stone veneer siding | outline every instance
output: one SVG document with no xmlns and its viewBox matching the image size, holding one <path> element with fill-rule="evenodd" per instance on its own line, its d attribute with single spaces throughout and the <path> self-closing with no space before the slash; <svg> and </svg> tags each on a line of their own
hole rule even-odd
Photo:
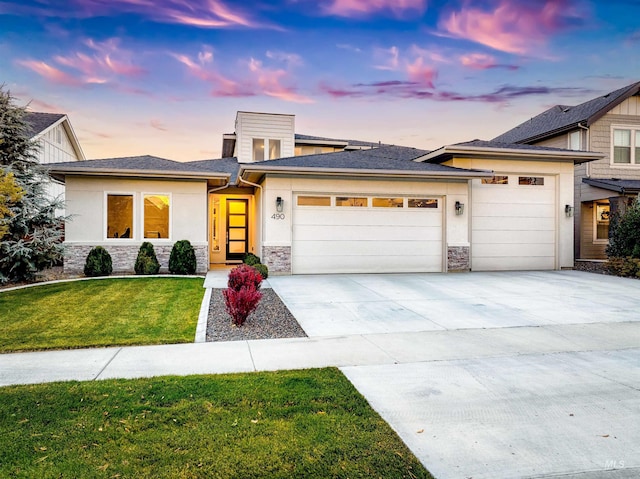
<svg viewBox="0 0 640 479">
<path fill-rule="evenodd" d="M 262 262 L 269 268 L 269 274 L 276 274 L 284 275 L 292 273 L 291 262 L 291 246 L 263 246 L 262 251 Z"/>
<path fill-rule="evenodd" d="M 113 273 L 133 273 L 135 263 L 140 246 L 140 244 L 134 245 L 108 245 L 102 244 L 112 257 L 113 269 Z M 72 274 L 83 273 L 87 255 L 94 245 L 74 245 L 66 244 L 64 256 L 64 272 Z M 196 256 L 197 265 L 196 274 L 205 274 L 208 270 L 208 249 L 207 245 L 195 245 L 194 248 Z M 168 273 L 168 266 L 170 254 L 173 245 L 154 245 L 154 250 L 161 267 L 159 272 L 163 273 Z"/>
<path fill-rule="evenodd" d="M 467 246 L 449 246 L 447 252 L 447 268 L 449 272 L 470 271 L 470 248 Z"/>
</svg>

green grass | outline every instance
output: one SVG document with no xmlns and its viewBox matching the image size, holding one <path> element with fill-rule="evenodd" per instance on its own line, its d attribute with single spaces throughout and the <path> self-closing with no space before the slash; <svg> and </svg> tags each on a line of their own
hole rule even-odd
<svg viewBox="0 0 640 479">
<path fill-rule="evenodd" d="M 0 477 L 57 478 L 290 478 L 432 478 L 399 438 L 336 368 L 314 370 L 208 376 L 168 377 L 149 379 L 58 383 L 0 388 Z"/>
<path fill-rule="evenodd" d="M 204 291 L 202 278 L 134 278 L 123 279 L 103 279 L 51 284 L 0 293 L 0 352 L 122 345 L 174 343 L 193 341 L 200 307 Z"/>
</svg>

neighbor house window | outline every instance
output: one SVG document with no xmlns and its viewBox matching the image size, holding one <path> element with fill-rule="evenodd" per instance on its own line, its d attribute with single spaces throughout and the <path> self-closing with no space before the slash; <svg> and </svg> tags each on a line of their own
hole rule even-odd
<svg viewBox="0 0 640 479">
<path fill-rule="evenodd" d="M 438 208 L 438 199 L 408 198 L 408 208 Z"/>
<path fill-rule="evenodd" d="M 331 196 L 297 196 L 297 206 L 331 206 Z"/>
<path fill-rule="evenodd" d="M 265 153 L 264 150 L 265 148 L 264 139 L 255 139 L 254 137 L 253 142 L 253 161 L 264 161 L 265 157 Z"/>
<path fill-rule="evenodd" d="M 144 238 L 158 238 L 169 239 L 170 212 L 170 199 L 169 195 L 153 194 L 144 194 Z"/>
<path fill-rule="evenodd" d="M 482 184 L 508 184 L 508 176 L 501 175 L 497 175 L 491 178 L 484 178 L 481 180 Z"/>
<path fill-rule="evenodd" d="M 594 208 L 595 212 L 594 225 L 594 241 L 602 243 L 608 241 L 609 233 L 610 212 L 610 208 L 609 204 L 600 203 L 596 203 Z"/>
<path fill-rule="evenodd" d="M 403 198 L 372 198 L 372 207 L 395 208 L 403 208 L 404 204 Z"/>
<path fill-rule="evenodd" d="M 107 238 L 121 238 L 119 239 L 133 238 L 133 226 L 134 196 L 131 194 L 107 194 Z"/>
<path fill-rule="evenodd" d="M 281 158 L 281 142 L 280 140 L 276 140 L 270 139 L 269 142 L 269 158 L 270 160 L 277 159 Z"/>
<path fill-rule="evenodd" d="M 631 130 L 615 129 L 613 133 L 613 162 L 620 164 L 632 164 L 631 145 Z"/>
<path fill-rule="evenodd" d="M 580 131 L 575 131 L 571 133 L 570 132 L 569 137 L 568 146 L 570 150 L 581 150 L 582 148 L 581 140 L 582 136 L 582 132 Z"/>
<path fill-rule="evenodd" d="M 519 177 L 519 185 L 524 185 L 543 186 L 544 184 L 544 177 Z"/>
<path fill-rule="evenodd" d="M 336 206 L 341 207 L 368 207 L 368 198 L 354 197 L 336 197 Z"/>
</svg>

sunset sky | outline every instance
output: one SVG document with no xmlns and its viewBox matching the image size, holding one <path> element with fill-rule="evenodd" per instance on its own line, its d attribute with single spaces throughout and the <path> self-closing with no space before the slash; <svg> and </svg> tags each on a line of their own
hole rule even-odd
<svg viewBox="0 0 640 479">
<path fill-rule="evenodd" d="M 572 105 L 640 80 L 640 2 L 633 0 L 584 1 L 580 0 L 463 0 L 446 2 L 431 0 L 198 0 L 0 0 L 0 82 L 32 110 L 67 113 L 88 159 L 149 154 L 181 161 L 220 157 L 223 132 L 233 132 L 236 110 L 295 113 L 297 133 L 383 142 L 432 149 L 450 143 L 479 138 L 488 140 L 554 104 Z"/>
</svg>

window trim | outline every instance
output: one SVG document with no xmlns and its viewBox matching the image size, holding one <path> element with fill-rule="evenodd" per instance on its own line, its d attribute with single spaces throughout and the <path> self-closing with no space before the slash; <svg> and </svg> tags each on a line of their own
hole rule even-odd
<svg viewBox="0 0 640 479">
<path fill-rule="evenodd" d="M 581 130 L 575 130 L 567 134 L 567 147 L 569 150 L 578 151 L 582 151 L 583 149 L 583 135 Z M 572 135 L 577 135 L 579 143 L 578 148 L 577 150 L 572 149 L 571 140 Z"/>
<path fill-rule="evenodd" d="M 640 148 L 636 141 L 637 135 L 640 130 L 640 125 L 628 125 L 612 124 L 610 134 L 610 150 L 609 165 L 613 168 L 636 168 L 640 167 L 640 159 L 636 155 L 636 150 Z M 626 130 L 630 131 L 630 163 L 615 163 L 614 160 L 615 153 L 614 132 L 617 130 Z"/>
<path fill-rule="evenodd" d="M 153 240 L 154 242 L 159 241 L 172 241 L 172 220 L 173 216 L 172 212 L 173 206 L 173 202 L 172 193 L 162 192 L 141 192 L 141 202 L 140 206 L 141 212 L 140 216 L 141 218 L 140 230 L 141 232 L 141 237 L 143 241 Z M 166 238 L 145 238 L 145 225 L 144 202 L 146 196 L 153 196 L 151 195 L 164 196 L 168 196 L 169 200 L 168 237 Z"/>
<path fill-rule="evenodd" d="M 130 191 L 104 191 L 103 200 L 103 240 L 111 242 L 115 242 L 122 244 L 129 242 L 135 242 L 138 234 L 138 214 L 136 206 L 137 202 L 137 193 Z M 108 195 L 119 196 L 131 196 L 133 201 L 132 210 L 132 224 L 133 234 L 128 238 L 114 238 L 108 236 Z"/>
<path fill-rule="evenodd" d="M 606 203 L 599 203 L 595 201 L 593 203 L 593 212 L 592 216 L 593 228 L 593 232 L 592 236 L 593 240 L 593 244 L 608 244 L 610 239 L 603 239 L 597 238 L 597 205 Z M 610 207 L 609 203 L 606 205 Z"/>
</svg>

